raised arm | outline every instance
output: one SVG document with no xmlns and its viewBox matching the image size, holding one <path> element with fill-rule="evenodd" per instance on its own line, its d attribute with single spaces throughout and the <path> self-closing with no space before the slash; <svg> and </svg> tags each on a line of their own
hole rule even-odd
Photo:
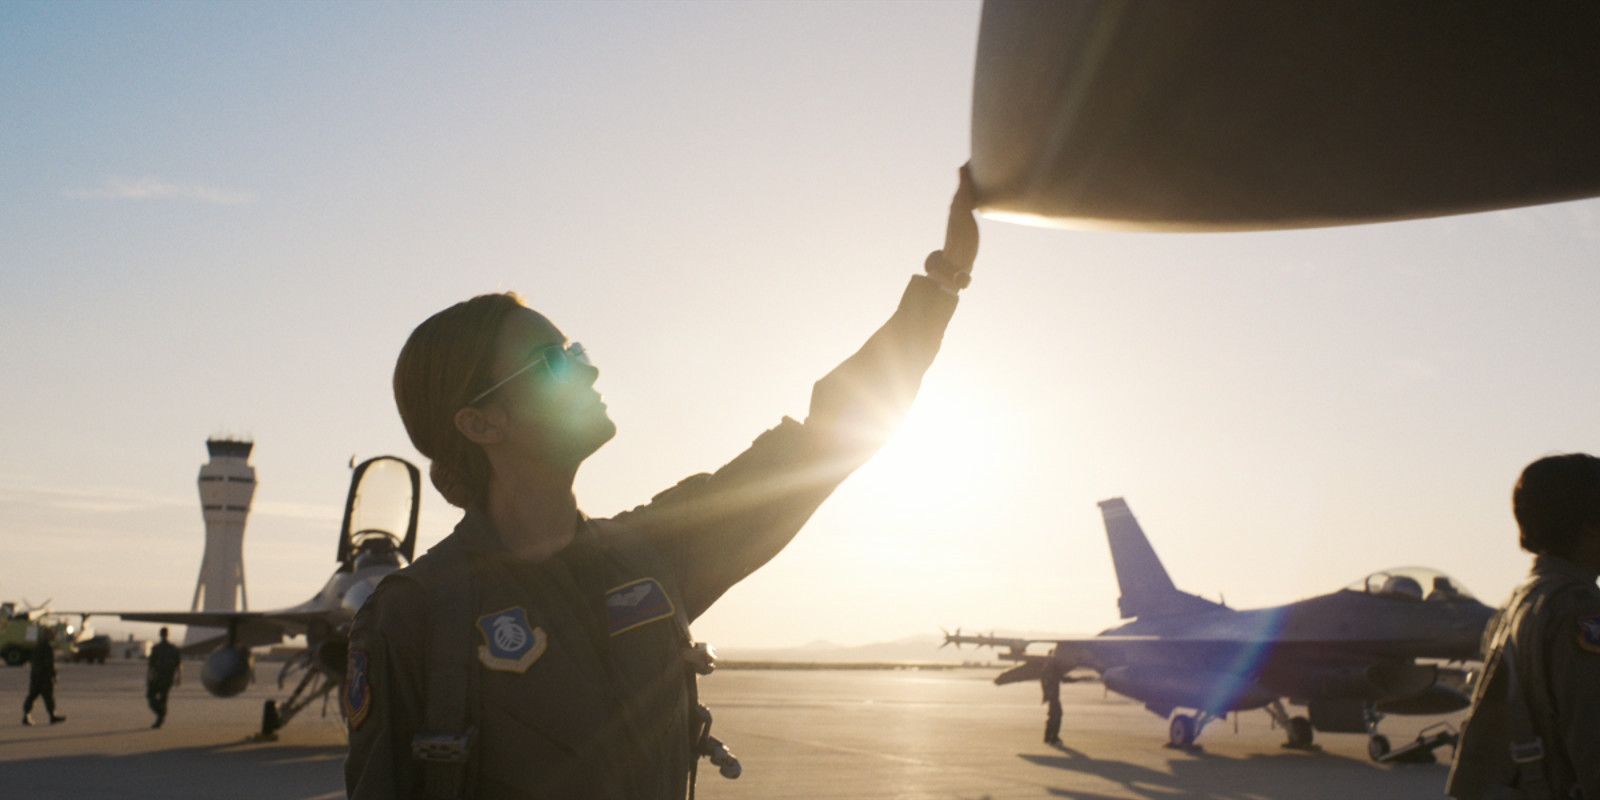
<svg viewBox="0 0 1600 800">
<path fill-rule="evenodd" d="M 814 385 L 808 418 L 803 424 L 788 418 L 758 438 L 748 450 L 714 473 L 693 476 L 645 505 L 616 519 L 645 537 L 676 564 L 689 617 L 700 615 L 726 590 L 779 553 L 838 484 L 878 449 L 914 398 L 924 374 L 937 353 L 960 291 L 969 281 L 978 241 L 970 183 L 964 167 L 959 187 L 952 201 L 944 248 L 927 257 L 926 274 L 913 276 L 891 318 L 856 352 Z"/>
</svg>

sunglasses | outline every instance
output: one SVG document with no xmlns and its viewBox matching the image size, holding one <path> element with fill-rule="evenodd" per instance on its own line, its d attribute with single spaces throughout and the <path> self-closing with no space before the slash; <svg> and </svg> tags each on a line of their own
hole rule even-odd
<svg viewBox="0 0 1600 800">
<path fill-rule="evenodd" d="M 569 380 L 573 372 L 573 365 L 593 366 L 585 349 L 580 343 L 574 342 L 569 345 L 552 344 L 539 349 L 531 360 L 471 399 L 466 405 L 474 405 L 519 376 L 542 365 L 554 380 L 561 382 Z"/>
</svg>

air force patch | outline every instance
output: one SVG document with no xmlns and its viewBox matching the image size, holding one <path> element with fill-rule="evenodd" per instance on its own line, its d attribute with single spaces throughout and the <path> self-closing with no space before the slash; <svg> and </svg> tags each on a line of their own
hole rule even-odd
<svg viewBox="0 0 1600 800">
<path fill-rule="evenodd" d="M 1578 619 L 1579 628 L 1578 643 L 1581 648 L 1593 652 L 1600 652 L 1600 615 Z"/>
<path fill-rule="evenodd" d="M 524 672 L 543 655 L 548 645 L 548 636 L 542 628 L 533 627 L 528 621 L 526 611 L 520 607 L 514 607 L 482 616 L 477 621 L 477 629 L 484 639 L 484 644 L 479 647 L 479 659 L 484 666 L 494 670 L 519 673 Z"/>
<path fill-rule="evenodd" d="M 349 730 L 353 732 L 359 730 L 370 712 L 372 695 L 368 674 L 368 655 L 363 649 L 351 648 L 348 656 L 346 681 L 340 696 L 342 708 L 348 723 Z"/>
<path fill-rule="evenodd" d="M 659 582 L 653 578 L 644 578 L 609 590 L 606 595 L 606 602 L 610 635 L 614 636 L 655 621 L 672 617 L 675 610 L 671 600 Z"/>
</svg>

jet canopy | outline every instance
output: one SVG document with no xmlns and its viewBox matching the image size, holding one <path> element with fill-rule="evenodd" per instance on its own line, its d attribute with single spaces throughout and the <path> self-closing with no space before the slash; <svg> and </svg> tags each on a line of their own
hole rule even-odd
<svg viewBox="0 0 1600 800">
<path fill-rule="evenodd" d="M 414 553 L 420 496 L 420 473 L 416 467 L 403 459 L 392 456 L 380 456 L 354 466 L 337 555 L 344 571 L 377 563 L 398 564 L 397 558 L 409 562 Z"/>
<path fill-rule="evenodd" d="M 1345 587 L 1345 590 L 1409 601 L 1440 602 L 1474 599 L 1458 582 L 1442 572 L 1430 568 L 1413 566 L 1393 568 L 1375 572 Z"/>
</svg>

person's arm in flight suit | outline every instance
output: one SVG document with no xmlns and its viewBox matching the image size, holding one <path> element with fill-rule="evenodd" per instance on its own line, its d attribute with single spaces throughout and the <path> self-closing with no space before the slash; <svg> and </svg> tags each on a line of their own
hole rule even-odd
<svg viewBox="0 0 1600 800">
<path fill-rule="evenodd" d="M 353 800 L 402 799 L 420 797 L 420 773 L 411 753 L 412 740 L 422 723 L 423 679 L 429 615 L 424 590 L 414 582 L 405 580 L 384 580 L 357 615 L 350 636 L 350 647 L 365 653 L 365 674 L 356 675 L 357 663 L 351 658 L 340 699 L 349 724 L 349 751 L 345 764 L 346 795 Z"/>
<path fill-rule="evenodd" d="M 1600 798 L 1600 635 L 1583 627 L 1585 620 L 1600 624 L 1600 591 L 1591 586 L 1586 590 L 1558 596 L 1561 605 L 1552 616 L 1546 633 L 1549 683 L 1547 688 L 1554 705 L 1560 747 L 1573 770 L 1577 785 L 1581 787 L 1584 798 Z"/>
<path fill-rule="evenodd" d="M 956 305 L 956 293 L 968 281 L 978 239 L 969 179 L 963 169 L 961 183 L 951 205 L 945 248 L 928 257 L 928 275 L 914 275 L 892 317 L 854 354 L 814 385 L 808 418 L 803 424 L 788 418 L 755 440 L 751 447 L 715 473 L 692 476 L 646 505 L 616 518 L 645 537 L 675 564 L 688 617 L 696 618 L 734 584 L 777 555 L 839 483 L 879 448 L 896 422 L 909 407 L 936 353 Z"/>
</svg>

